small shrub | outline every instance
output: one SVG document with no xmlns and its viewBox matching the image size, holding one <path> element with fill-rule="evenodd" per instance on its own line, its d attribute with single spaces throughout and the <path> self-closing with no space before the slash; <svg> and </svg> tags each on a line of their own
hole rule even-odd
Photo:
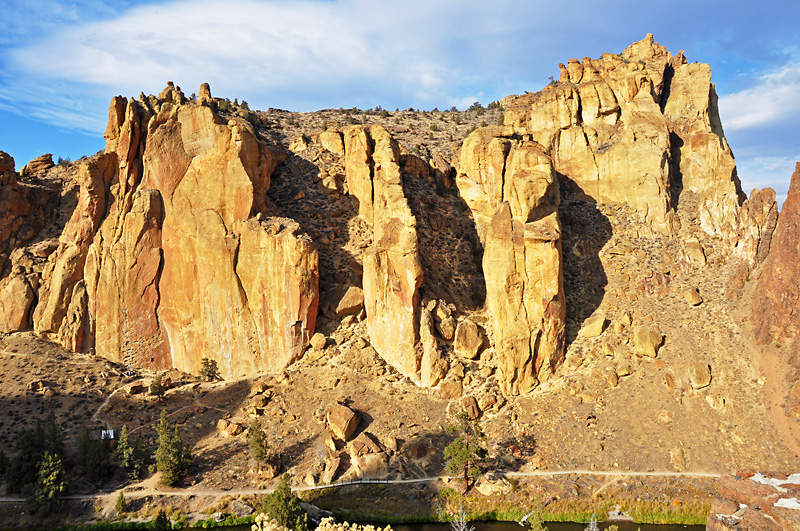
<svg viewBox="0 0 800 531">
<path fill-rule="evenodd" d="M 390 113 L 386 110 L 381 110 L 380 114 L 381 118 L 388 118 L 390 115 Z"/>
<path fill-rule="evenodd" d="M 248 444 L 250 451 L 251 457 L 259 464 L 268 462 L 272 458 L 272 453 L 265 434 L 258 420 L 253 420 L 248 430 L 247 437 Z"/>
<path fill-rule="evenodd" d="M 114 508 L 118 515 L 122 515 L 128 511 L 128 505 L 126 500 L 122 491 L 121 490 L 115 503 Z"/>
<path fill-rule="evenodd" d="M 162 382 L 161 374 L 156 374 L 156 375 L 149 385 L 149 391 L 148 391 L 151 396 L 156 396 L 160 400 L 165 395 L 166 389 Z"/>
<path fill-rule="evenodd" d="M 501 112 L 498 116 L 497 121 L 497 125 L 501 126 L 504 125 L 504 113 Z"/>
<path fill-rule="evenodd" d="M 204 380 L 208 382 L 212 382 L 217 380 L 221 380 L 221 377 L 218 365 L 216 360 L 210 359 L 204 357 L 201 361 L 200 375 Z"/>
<path fill-rule="evenodd" d="M 430 130 L 436 132 L 440 131 L 441 129 L 437 124 L 433 124 L 430 126 Z"/>
</svg>

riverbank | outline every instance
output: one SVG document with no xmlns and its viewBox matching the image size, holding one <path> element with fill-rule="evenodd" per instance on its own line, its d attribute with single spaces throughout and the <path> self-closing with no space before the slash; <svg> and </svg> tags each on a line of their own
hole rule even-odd
<svg viewBox="0 0 800 531">
<path fill-rule="evenodd" d="M 704 524 L 716 485 L 716 479 L 699 477 L 564 474 L 552 476 L 516 477 L 489 476 L 479 479 L 466 496 L 459 494 L 460 480 L 394 484 L 364 484 L 315 489 L 299 486 L 297 491 L 302 500 L 334 513 L 339 520 L 391 523 L 426 522 L 445 522 L 462 506 L 471 520 L 518 521 L 531 510 L 540 510 L 545 520 L 587 523 L 593 513 L 602 521 L 606 520 L 610 511 L 619 510 L 638 523 Z M 57 523 L 26 514 L 25 503 L 4 503 L 0 509 L 0 528 L 54 527 L 64 523 L 64 513 L 75 523 L 94 523 L 101 526 L 94 529 L 115 529 L 103 526 L 152 520 L 162 509 L 175 521 L 187 526 L 211 527 L 212 515 L 229 517 L 224 525 L 247 523 L 242 513 L 260 506 L 267 491 L 256 493 L 221 492 L 212 494 L 184 489 L 180 492 L 125 491 L 129 509 L 121 521 L 114 508 L 117 493 L 108 493 L 98 497 L 68 500 Z"/>
</svg>

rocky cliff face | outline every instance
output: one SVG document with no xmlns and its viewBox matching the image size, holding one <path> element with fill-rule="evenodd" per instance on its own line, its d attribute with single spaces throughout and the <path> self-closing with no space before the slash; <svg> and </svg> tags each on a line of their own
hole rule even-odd
<svg viewBox="0 0 800 531">
<path fill-rule="evenodd" d="M 355 127 L 345 130 L 345 152 L 347 188 L 358 201 L 358 212 L 372 230 L 372 243 L 363 253 L 363 281 L 367 326 L 371 343 L 379 354 L 401 373 L 419 382 L 420 358 L 416 346 L 419 335 L 418 294 L 423 278 L 417 243 L 416 222 L 404 194 L 399 163 L 400 151 L 398 144 L 382 126 L 373 126 L 369 128 Z"/>
<path fill-rule="evenodd" d="M 189 102 L 171 85 L 158 96 L 128 101 L 118 96 L 110 105 L 106 152 L 79 167 L 79 201 L 43 271 L 32 322 L 35 332 L 50 335 L 72 350 L 87 350 L 134 367 L 176 368 L 197 374 L 203 357 L 215 360 L 225 378 L 284 367 L 301 355 L 315 326 L 318 294 L 318 257 L 311 240 L 298 234 L 298 225 L 290 220 L 267 217 L 266 195 L 272 172 L 285 155 L 279 147 L 268 145 L 245 120 L 224 120 L 208 106 Z M 19 317 L 7 320 L 9 330 L 22 328 Z M 8 280 L 8 289 L 22 291 L 18 281 Z"/>
<path fill-rule="evenodd" d="M 560 79 L 541 92 L 506 98 L 506 124 L 544 146 L 562 180 L 596 201 L 625 203 L 632 206 L 659 231 L 667 233 L 674 231 L 675 210 L 681 202 L 690 202 L 696 208 L 706 232 L 734 240 L 738 229 L 738 208 L 743 196 L 740 190 L 732 154 L 724 137 L 716 106 L 716 96 L 708 65 L 687 62 L 682 53 L 673 56 L 649 36 L 630 46 L 620 55 L 607 53 L 598 59 L 570 60 L 567 66 L 561 65 Z"/>
<path fill-rule="evenodd" d="M 560 227 L 557 210 L 559 203 L 559 186 L 549 158 L 540 144 L 515 138 L 511 127 L 480 130 L 468 137 L 462 150 L 461 165 L 462 172 L 457 179 L 459 190 L 472 211 L 484 246 L 483 267 L 486 283 L 486 305 L 493 322 L 500 386 L 505 394 L 526 394 L 537 386 L 539 379 L 547 379 L 563 358 L 565 316 Z"/>
<path fill-rule="evenodd" d="M 311 119 L 301 126 L 285 111 L 251 112 L 214 98 L 206 84 L 193 102 L 171 83 L 160 95 L 111 101 L 105 152 L 73 167 L 78 169 L 51 187 L 35 176 L 63 171 L 41 156 L 20 177 L 8 157 L 0 157 L 0 202 L 7 214 L 0 220 L 0 331 L 33 329 L 76 351 L 90 351 L 132 366 L 198 371 L 202 357 L 215 359 L 225 377 L 284 368 L 302 356 L 316 325 L 318 301 L 323 293 L 324 335 L 339 327 L 365 327 L 355 334 L 399 374 L 422 386 L 440 386 L 441 395 L 457 397 L 470 385 L 481 385 L 484 405 L 497 403 L 495 394 L 526 395 L 559 370 L 572 343 L 577 341 L 568 370 L 583 362 L 583 343 L 604 333 L 605 315 L 590 316 L 603 302 L 623 294 L 605 292 L 609 260 L 641 259 L 655 244 L 672 246 L 642 278 L 628 271 L 617 280 L 638 294 L 663 296 L 693 268 L 730 261 L 736 267 L 729 299 L 740 298 L 746 277 L 772 254 L 772 234 L 778 218 L 773 190 L 756 190 L 745 200 L 719 119 L 709 67 L 674 56 L 648 36 L 620 53 L 561 64 L 561 78 L 541 91 L 504 99 L 504 125 L 453 130 L 464 142 L 444 137 L 445 115 L 410 113 L 410 126 L 399 126 L 402 112 L 384 123 L 323 128 Z M 656 355 L 664 338 L 661 330 L 613 306 L 619 317 L 605 355 L 632 339 L 627 326 L 652 332 L 649 353 Z M 591 317 L 597 331 L 576 334 Z M 344 293 L 357 294 L 358 304 L 344 301 Z M 692 304 L 704 303 L 696 288 Z M 430 131 L 415 131 L 425 119 Z"/>
<path fill-rule="evenodd" d="M 756 289 L 757 295 L 752 314 L 756 337 L 761 343 L 795 341 L 800 335 L 800 164 L 799 162 L 792 177 L 788 194 L 775 227 L 770 250 L 763 265 L 763 270 Z M 795 365 L 800 368 L 800 359 L 796 354 L 793 360 Z"/>
</svg>

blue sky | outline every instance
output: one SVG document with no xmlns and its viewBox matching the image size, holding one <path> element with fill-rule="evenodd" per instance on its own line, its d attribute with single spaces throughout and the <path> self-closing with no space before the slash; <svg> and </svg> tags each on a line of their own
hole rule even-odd
<svg viewBox="0 0 800 531">
<path fill-rule="evenodd" d="M 709 62 L 719 96 L 723 125 L 736 158 L 744 190 L 771 185 L 783 197 L 800 150 L 800 31 L 796 30 L 800 4 L 795 0 L 746 2 L 703 0 L 650 3 L 624 0 L 536 1 L 413 0 L 395 1 L 341 0 L 330 1 L 246 0 L 210 1 L 0 0 L 0 148 L 15 157 L 18 168 L 43 152 L 74 159 L 100 150 L 110 97 L 158 93 L 170 79 L 190 94 L 209 81 L 213 95 L 247 100 L 252 108 L 276 107 L 299 111 L 344 107 L 433 108 L 465 107 L 477 100 L 485 104 L 510 94 L 540 90 L 558 71 L 557 64 L 571 58 L 598 57 L 604 52 L 619 52 L 649 32 L 674 54 L 683 49 L 689 61 Z"/>
</svg>

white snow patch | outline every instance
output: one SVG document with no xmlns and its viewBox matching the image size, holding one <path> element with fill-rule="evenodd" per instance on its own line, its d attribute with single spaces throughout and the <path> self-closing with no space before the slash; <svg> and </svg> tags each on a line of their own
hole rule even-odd
<svg viewBox="0 0 800 531">
<path fill-rule="evenodd" d="M 798 498 L 792 498 L 784 499 L 783 498 L 775 502 L 773 506 L 786 508 L 796 510 L 800 510 L 800 501 L 798 501 Z"/>
</svg>

